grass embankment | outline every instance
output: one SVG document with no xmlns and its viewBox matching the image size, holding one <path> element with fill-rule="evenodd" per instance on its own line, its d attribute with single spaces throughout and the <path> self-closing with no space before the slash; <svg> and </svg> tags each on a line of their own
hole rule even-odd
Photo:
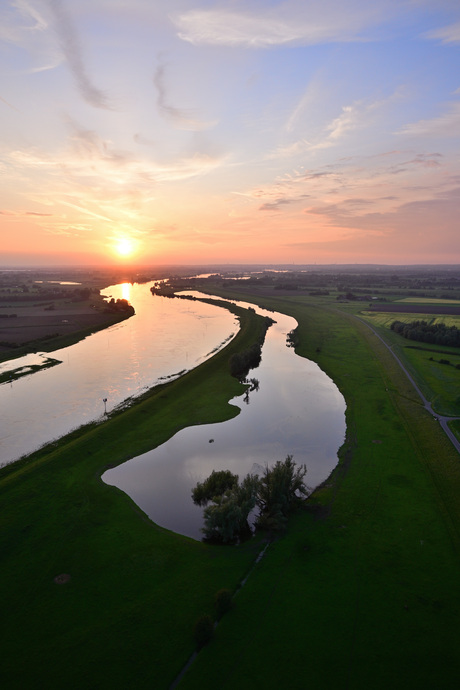
<svg viewBox="0 0 460 690">
<path fill-rule="evenodd" d="M 341 450 L 339 466 L 311 503 L 311 510 L 292 519 L 286 536 L 272 545 L 236 599 L 234 609 L 223 618 L 213 642 L 202 652 L 182 683 L 180 688 L 326 688 L 330 689 L 453 688 L 458 687 L 460 633 L 458 623 L 460 611 L 460 458 L 435 421 L 426 412 L 392 356 L 366 326 L 346 314 L 299 299 L 257 299 L 261 303 L 292 315 L 299 323 L 297 352 L 316 360 L 337 383 L 347 400 L 347 442 Z"/>
<path fill-rule="evenodd" d="M 241 329 L 233 341 L 216 356 L 176 381 L 156 388 L 129 409 L 114 416 L 100 426 L 89 426 L 0 471 L 1 557 L 0 589 L 1 593 L 2 661 L 0 668 L 1 688 L 167 688 L 193 650 L 193 626 L 200 615 L 213 612 L 213 597 L 220 588 L 234 589 L 251 565 L 259 548 L 255 541 L 234 549 L 207 546 L 157 527 L 122 492 L 101 483 L 101 471 L 162 443 L 181 428 L 195 424 L 218 422 L 239 413 L 227 400 L 245 390 L 229 373 L 228 361 L 231 355 L 252 345 L 265 325 L 263 319 L 243 310 L 240 317 Z M 55 584 L 54 577 L 67 573 L 71 579 L 65 584 Z"/>
</svg>

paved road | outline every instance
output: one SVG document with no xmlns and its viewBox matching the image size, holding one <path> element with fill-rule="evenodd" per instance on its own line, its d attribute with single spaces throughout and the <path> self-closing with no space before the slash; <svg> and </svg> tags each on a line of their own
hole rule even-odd
<svg viewBox="0 0 460 690">
<path fill-rule="evenodd" d="M 428 401 L 400 359 L 395 353 L 392 348 L 376 331 L 371 325 L 359 317 L 355 317 L 370 329 L 376 337 L 380 340 L 393 356 L 402 370 L 409 380 L 420 397 L 425 408 L 440 424 L 440 425 L 458 452 L 460 453 L 460 442 L 456 437 L 448 426 L 448 422 L 453 420 L 460 419 L 460 417 L 452 417 L 440 415 L 432 409 L 432 403 Z"/>
</svg>

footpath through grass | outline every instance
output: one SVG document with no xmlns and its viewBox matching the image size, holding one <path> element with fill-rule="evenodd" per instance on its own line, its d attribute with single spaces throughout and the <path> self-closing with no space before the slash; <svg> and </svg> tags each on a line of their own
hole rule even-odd
<svg viewBox="0 0 460 690">
<path fill-rule="evenodd" d="M 0 471 L 0 565 L 2 663 L 0 667 L 0 687 L 7 689 L 108 688 L 167 688 L 194 649 L 193 629 L 198 616 L 213 613 L 214 594 L 221 588 L 234 589 L 250 568 L 260 548 L 256 541 L 231 549 L 207 546 L 155 526 L 123 492 L 102 483 L 100 477 L 104 469 L 159 445 L 184 426 L 222 421 L 236 415 L 239 409 L 228 404 L 229 399 L 243 392 L 243 386 L 229 374 L 228 360 L 233 352 L 240 352 L 257 340 L 264 326 L 262 319 L 251 312 L 240 311 L 241 330 L 231 343 L 217 355 L 178 380 L 156 388 L 141 401 L 101 425 L 87 427 Z M 67 583 L 55 584 L 55 576 L 71 575 Z"/>
<path fill-rule="evenodd" d="M 235 601 L 235 605 L 218 626 L 215 639 L 203 650 L 179 688 L 325 688 L 330 689 L 457 688 L 460 669 L 460 632 L 458 624 L 460 612 L 460 459 L 433 419 L 422 408 L 415 393 L 390 354 L 365 325 L 330 307 L 316 308 L 311 300 L 299 298 L 271 299 L 258 297 L 259 303 L 293 315 L 299 322 L 297 352 L 313 359 L 336 381 L 347 401 L 347 442 L 341 450 L 339 466 L 324 487 L 317 492 L 308 509 L 291 522 L 286 536 L 271 545 Z"/>
</svg>

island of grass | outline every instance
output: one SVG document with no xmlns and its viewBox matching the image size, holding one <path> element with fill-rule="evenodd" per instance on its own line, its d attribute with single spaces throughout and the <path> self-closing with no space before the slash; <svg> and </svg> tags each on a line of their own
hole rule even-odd
<svg viewBox="0 0 460 690">
<path fill-rule="evenodd" d="M 458 454 L 423 405 L 389 352 L 364 323 L 354 318 L 359 306 L 355 302 L 338 304 L 334 296 L 291 295 L 247 286 L 246 291 L 221 289 L 224 295 L 245 299 L 293 316 L 298 322 L 295 340 L 297 353 L 315 360 L 335 380 L 347 402 L 347 440 L 340 450 L 338 468 L 289 523 L 286 534 L 270 544 L 259 560 L 264 543 L 252 540 L 237 547 L 210 546 L 169 532 L 151 523 L 124 493 L 100 481 L 103 470 L 160 444 L 184 425 L 223 421 L 239 411 L 226 402 L 243 390 L 242 384 L 229 375 L 228 360 L 233 353 L 250 346 L 262 325 L 250 312 L 241 316 L 241 333 L 213 358 L 176 381 L 157 387 L 135 404 L 100 426 L 90 425 L 0 472 L 3 658 L 0 673 L 3 688 L 61 687 L 170 688 L 195 649 L 194 630 L 198 619 L 216 619 L 215 600 L 219 591 L 228 590 L 234 595 L 213 636 L 178 682 L 178 688 L 304 688 L 455 688 L 459 677 L 460 465 Z"/>
<path fill-rule="evenodd" d="M 14 381 L 20 378 L 57 365 L 61 363 L 61 361 L 54 358 L 39 356 L 35 356 L 35 363 L 25 363 L 19 367 L 6 368 L 4 364 L 0 373 L 0 384 Z M 10 367 L 14 361 L 15 360 L 10 360 Z"/>
</svg>

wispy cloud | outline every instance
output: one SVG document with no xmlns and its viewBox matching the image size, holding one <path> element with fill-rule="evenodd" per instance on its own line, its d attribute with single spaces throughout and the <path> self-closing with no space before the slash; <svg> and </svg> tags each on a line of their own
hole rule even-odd
<svg viewBox="0 0 460 690">
<path fill-rule="evenodd" d="M 259 207 L 259 210 L 264 211 L 280 211 L 280 206 L 292 204 L 294 200 L 292 199 L 281 198 L 273 202 L 267 202 L 263 204 Z"/>
<path fill-rule="evenodd" d="M 151 221 L 151 204 L 160 185 L 171 184 L 206 175 L 223 164 L 223 158 L 197 152 L 186 156 L 182 155 L 168 161 L 158 161 L 135 154 L 131 151 L 117 149 L 110 140 L 102 138 L 93 130 L 87 130 L 68 119 L 70 135 L 66 146 L 52 156 L 37 147 L 12 150 L 3 156 L 7 168 L 9 185 L 20 185 L 24 205 L 29 210 L 31 204 L 44 206 L 52 210 L 53 224 L 59 212 L 63 218 L 66 207 L 78 212 L 77 216 L 89 216 L 108 224 L 130 222 L 140 228 Z M 38 223 L 42 218 L 31 207 Z M 27 176 L 30 181 L 28 185 L 23 184 Z"/>
<path fill-rule="evenodd" d="M 156 69 L 154 74 L 153 81 L 155 87 L 157 91 L 157 105 L 160 112 L 165 118 L 173 122 L 179 129 L 194 131 L 200 131 L 208 129 L 216 125 L 216 121 L 206 122 L 193 117 L 191 113 L 185 110 L 180 109 L 172 105 L 168 101 L 168 96 L 166 82 L 166 77 L 167 67 L 165 63 L 161 62 Z"/>
<path fill-rule="evenodd" d="M 312 145 L 310 142 L 304 139 L 300 139 L 289 144 L 279 146 L 274 150 L 269 152 L 266 156 L 267 160 L 273 159 L 284 158 L 288 158 L 292 156 L 296 156 L 308 150 Z"/>
<path fill-rule="evenodd" d="M 196 44 L 221 45 L 237 47 L 262 48 L 291 44 L 311 45 L 328 42 L 344 42 L 363 40 L 363 30 L 378 23 L 390 15 L 395 6 L 391 2 L 384 13 L 380 4 L 362 3 L 352 0 L 346 3 L 335 0 L 325 0 L 321 3 L 310 0 L 292 0 L 258 11 L 240 11 L 224 9 L 196 9 L 177 15 L 172 18 L 178 29 L 178 36 L 183 40 Z"/>
<path fill-rule="evenodd" d="M 106 94 L 95 86 L 88 74 L 78 33 L 70 15 L 62 1 L 63 0 L 46 0 L 47 3 L 51 10 L 53 15 L 56 32 L 59 38 L 61 49 L 66 59 L 78 89 L 84 100 L 93 107 L 105 109 L 110 109 L 109 103 Z"/>
<path fill-rule="evenodd" d="M 454 43 L 460 43 L 460 22 L 458 22 L 453 24 L 437 29 L 427 32 L 422 37 L 435 40 L 438 40 L 445 44 Z"/>
<path fill-rule="evenodd" d="M 416 122 L 407 124 L 398 131 L 397 134 L 412 137 L 453 137 L 458 138 L 460 130 L 460 103 L 456 102 L 451 104 L 445 112 L 435 118 L 427 119 L 422 119 Z"/>
<path fill-rule="evenodd" d="M 5 104 L 10 108 L 16 111 L 17 112 L 19 112 L 19 110 L 14 106 L 6 100 L 4 98 L 0 97 L 0 101 L 1 101 Z"/>
<path fill-rule="evenodd" d="M 26 33 L 30 41 L 33 32 L 42 32 L 47 28 L 47 24 L 46 20 L 33 5 L 25 0 L 15 0 L 9 4 L 8 8 L 6 2 L 0 11 L 0 38 L 11 43 L 20 44 L 24 42 L 25 35 Z"/>
<path fill-rule="evenodd" d="M 42 3 L 38 4 L 27 0 L 14 0 L 9 3 L 4 2 L 0 9 L 0 40 L 13 44 L 23 50 L 19 73 L 35 73 L 55 68 L 63 59 L 61 52 L 55 47 L 54 42 L 49 39 L 49 33 L 50 23 L 46 5 Z"/>
</svg>

